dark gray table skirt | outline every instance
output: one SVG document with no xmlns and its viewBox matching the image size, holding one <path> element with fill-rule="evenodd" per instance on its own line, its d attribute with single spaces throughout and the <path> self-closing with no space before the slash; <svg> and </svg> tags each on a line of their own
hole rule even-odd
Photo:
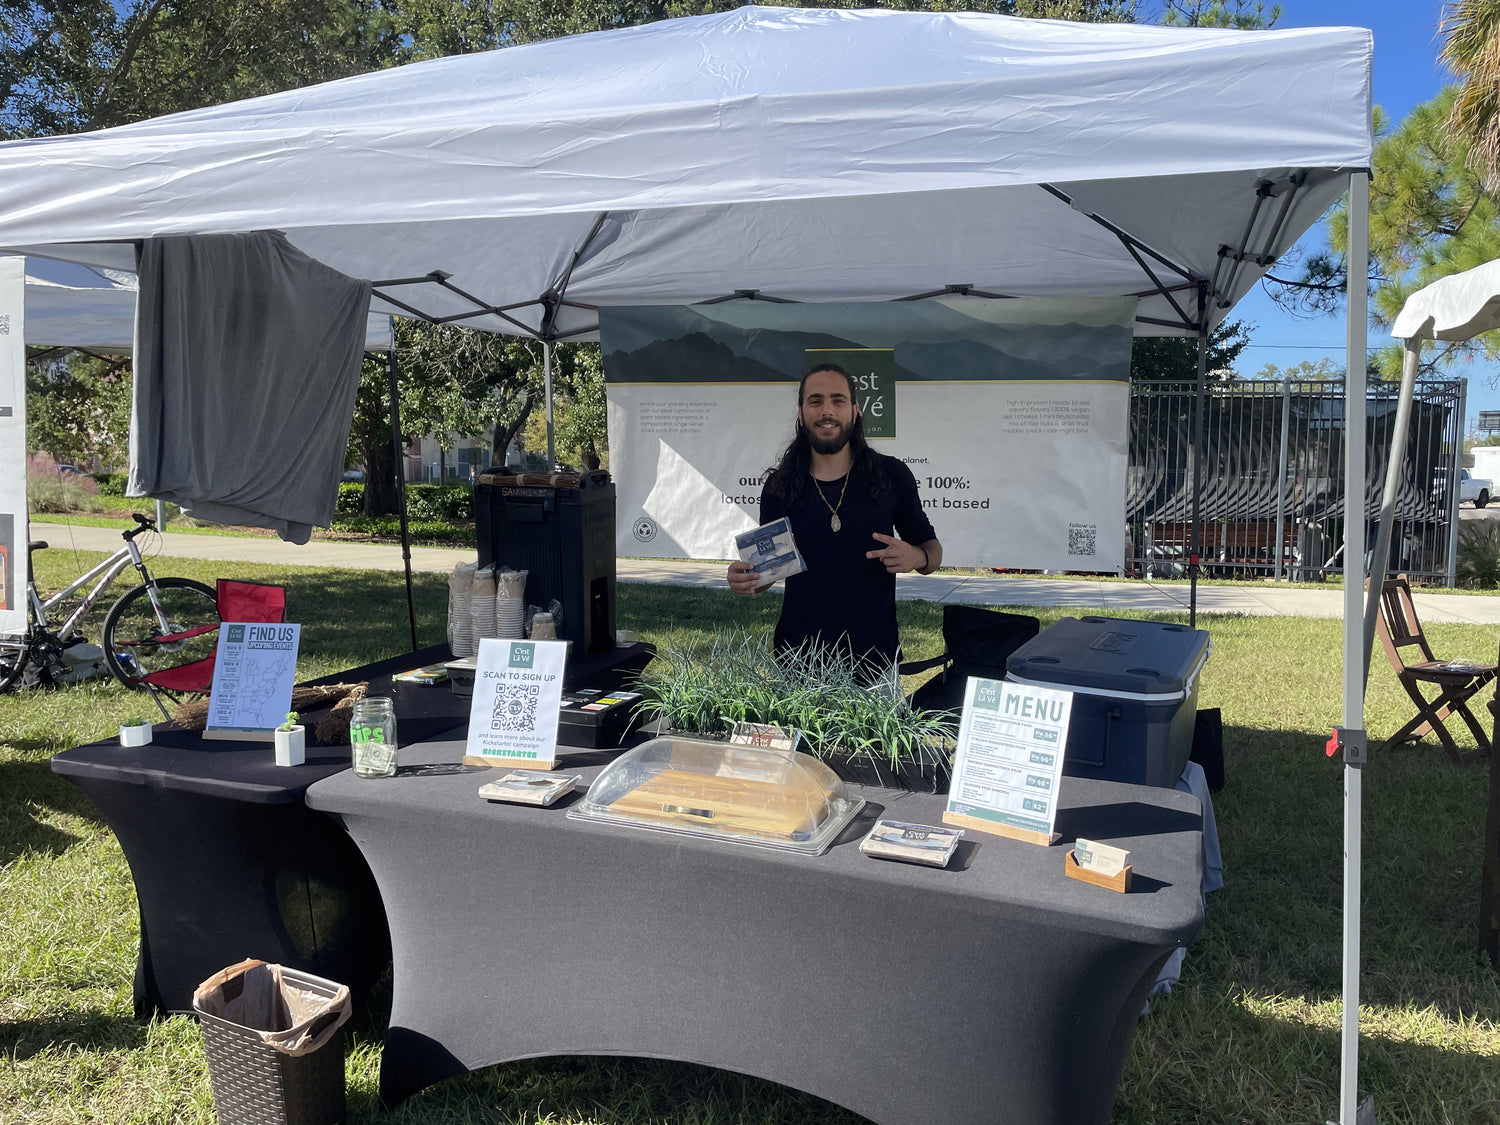
<svg viewBox="0 0 1500 1125">
<path fill-rule="evenodd" d="M 562 809 L 490 804 L 476 797 L 482 774 L 408 766 L 396 778 L 369 782 L 341 773 L 309 788 L 308 804 L 338 817 L 368 859 L 386 905 L 394 956 L 393 1010 L 382 1063 L 382 1097 L 392 1105 L 434 1081 L 499 1062 L 555 1054 L 647 1056 L 690 1061 L 773 1079 L 892 1125 L 1016 1122 L 1068 1125 L 1108 1121 L 1124 1059 L 1145 996 L 1164 959 L 1201 929 L 1201 815 L 1196 799 L 1175 791 L 1069 778 L 1062 792 L 1058 831 L 1116 843 L 1134 852 L 1138 888 L 1127 896 L 1064 878 L 1064 850 L 974 834 L 947 871 L 867 859 L 855 847 L 876 814 L 937 824 L 943 798 L 865 789 L 871 805 L 826 856 L 809 858 L 666 834 L 568 821 Z M 461 742 L 417 747 L 405 762 L 457 763 Z M 606 755 L 578 755 L 565 765 L 604 761 Z"/>
<path fill-rule="evenodd" d="M 250 955 L 328 977 L 364 993 L 390 963 L 384 916 L 375 883 L 360 852 L 335 824 L 306 808 L 302 797 L 311 783 L 349 768 L 350 747 L 309 745 L 304 766 L 276 767 L 271 743 L 208 740 L 173 725 L 157 725 L 151 745 L 127 749 L 110 739 L 63 751 L 52 758 L 52 770 L 75 784 L 96 806 L 119 841 L 131 869 L 139 904 L 141 937 L 134 989 L 134 1012 L 143 1019 L 158 1012 L 190 1011 L 193 992 L 205 978 Z M 395 697 L 402 738 L 418 739 L 448 732 L 466 722 L 469 699 L 454 697 L 448 689 L 392 683 L 390 674 L 448 657 L 445 645 L 376 662 L 318 682 L 369 680 L 374 693 Z M 304 717 L 315 725 L 326 707 Z"/>
</svg>

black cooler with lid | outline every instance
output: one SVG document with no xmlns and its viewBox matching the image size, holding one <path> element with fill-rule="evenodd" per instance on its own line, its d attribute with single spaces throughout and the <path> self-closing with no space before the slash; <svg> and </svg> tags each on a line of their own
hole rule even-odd
<svg viewBox="0 0 1500 1125">
<path fill-rule="evenodd" d="M 1182 625 L 1089 616 L 1061 619 L 1012 653 L 1007 661 L 1008 679 L 1017 683 L 1074 692 L 1064 767 L 1064 774 L 1172 788 L 1189 759 L 1195 723 L 1200 672 L 1210 652 L 1209 633 Z"/>
</svg>

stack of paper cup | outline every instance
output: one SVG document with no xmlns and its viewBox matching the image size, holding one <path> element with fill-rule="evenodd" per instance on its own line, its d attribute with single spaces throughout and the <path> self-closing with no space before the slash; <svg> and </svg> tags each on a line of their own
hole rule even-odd
<svg viewBox="0 0 1500 1125">
<path fill-rule="evenodd" d="M 502 638 L 522 638 L 524 634 L 524 615 L 525 611 L 524 594 L 527 571 L 501 570 L 496 574 L 495 635 Z"/>
<path fill-rule="evenodd" d="M 476 571 L 474 579 L 470 603 L 470 611 L 476 646 L 481 639 L 497 637 L 495 615 L 495 581 L 493 573 L 488 567 Z"/>
<path fill-rule="evenodd" d="M 470 602 L 476 563 L 467 563 L 456 566 L 449 578 L 448 638 L 451 651 L 456 658 L 475 655 L 477 648 L 473 630 Z"/>
</svg>

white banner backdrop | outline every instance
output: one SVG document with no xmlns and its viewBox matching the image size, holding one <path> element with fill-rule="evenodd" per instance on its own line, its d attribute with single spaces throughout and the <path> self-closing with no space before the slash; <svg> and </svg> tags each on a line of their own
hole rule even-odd
<svg viewBox="0 0 1500 1125">
<path fill-rule="evenodd" d="M 26 627 L 25 603 L 27 515 L 26 487 L 24 302 L 25 296 L 25 258 L 18 256 L 0 256 L 0 633 L 21 633 Z"/>
<path fill-rule="evenodd" d="M 871 446 L 910 465 L 949 566 L 1121 572 L 1125 548 L 1124 509 L 1133 300 L 1002 300 L 956 297 L 901 303 L 789 304 L 750 300 L 697 306 L 600 308 L 600 333 L 605 360 L 611 469 L 617 488 L 618 552 L 631 557 L 732 559 L 734 534 L 757 525 L 761 481 L 792 436 L 796 415 L 796 383 L 817 362 L 834 361 L 854 374 Z"/>
</svg>

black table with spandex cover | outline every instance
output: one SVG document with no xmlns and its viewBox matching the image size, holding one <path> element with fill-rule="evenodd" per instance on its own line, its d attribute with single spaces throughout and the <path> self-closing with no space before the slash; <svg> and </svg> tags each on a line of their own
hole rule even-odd
<svg viewBox="0 0 1500 1125">
<path fill-rule="evenodd" d="M 1135 888 L 1126 895 L 1064 877 L 1065 850 L 970 833 L 946 871 L 869 859 L 856 846 L 877 815 L 939 824 L 944 797 L 854 788 L 871 803 L 825 856 L 811 857 L 565 818 L 572 794 L 550 808 L 488 803 L 477 797 L 484 768 L 459 766 L 464 744 L 456 739 L 407 748 L 397 777 L 370 782 L 346 773 L 320 780 L 306 793 L 309 806 L 338 818 L 366 856 L 385 902 L 393 946 L 394 1004 L 382 1059 L 381 1096 L 391 1105 L 438 1080 L 496 1063 L 555 1053 L 676 1058 L 763 1077 L 821 1096 L 881 1123 L 1080 1125 L 1108 1122 L 1129 1042 L 1145 997 L 1167 955 L 1196 936 L 1203 924 L 1201 810 L 1195 798 L 1175 791 L 1069 777 L 1062 790 L 1057 825 L 1065 843 L 1082 836 L 1128 848 L 1134 856 Z M 563 766 L 592 780 L 612 754 L 565 754 Z"/>
<path fill-rule="evenodd" d="M 126 748 L 111 739 L 65 751 L 52 758 L 52 770 L 73 782 L 99 810 L 118 839 L 130 865 L 139 903 L 141 934 L 134 993 L 136 1015 L 191 1010 L 193 990 L 211 974 L 250 955 L 298 968 L 362 989 L 379 977 L 390 955 L 380 897 L 362 856 L 339 827 L 307 809 L 302 798 L 311 783 L 350 768 L 349 745 L 313 746 L 310 729 L 304 766 L 277 767 L 271 743 L 209 740 L 174 725 L 157 725 L 150 745 Z M 446 658 L 446 645 L 381 661 L 312 683 L 369 681 L 371 694 L 393 696 L 401 740 L 440 735 L 467 721 L 467 700 L 440 689 L 391 682 L 391 674 Z M 303 716 L 314 726 L 327 707 Z"/>
<path fill-rule="evenodd" d="M 349 745 L 308 745 L 305 765 L 278 768 L 270 742 L 215 741 L 172 725 L 159 725 L 147 746 L 126 748 L 113 739 L 65 750 L 52 758 L 52 770 L 79 786 L 115 833 L 130 865 L 140 908 L 141 938 L 134 991 L 136 1015 L 191 1010 L 192 991 L 208 976 L 250 955 L 347 983 L 357 994 L 375 981 L 389 962 L 389 942 L 379 893 L 360 852 L 336 824 L 305 806 L 303 796 L 311 784 L 350 767 Z M 393 697 L 401 745 L 460 730 L 467 722 L 470 698 L 454 695 L 447 685 L 429 686 L 391 681 L 393 674 L 449 658 L 446 644 L 376 662 L 309 683 L 368 682 L 370 694 Z M 569 667 L 585 682 L 595 679 L 614 687 L 622 670 L 643 667 L 654 650 L 638 644 Z M 303 715 L 305 725 L 315 725 L 327 707 Z"/>
</svg>

